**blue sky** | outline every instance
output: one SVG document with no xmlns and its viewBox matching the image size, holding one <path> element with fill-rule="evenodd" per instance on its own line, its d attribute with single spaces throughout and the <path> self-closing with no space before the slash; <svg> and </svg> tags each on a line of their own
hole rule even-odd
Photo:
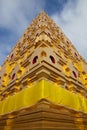
<svg viewBox="0 0 87 130">
<path fill-rule="evenodd" d="M 41 12 L 39 11 L 45 10 L 48 15 L 61 27 L 63 31 L 72 42 L 75 46 L 79 52 L 86 60 L 87 61 L 87 20 L 87 13 L 86 15 L 87 9 L 87 0 L 0 0 L 0 65 L 3 63 L 6 57 L 10 52 L 12 48 L 18 40 L 22 35 L 25 30 L 32 20 L 33 19 Z"/>
</svg>

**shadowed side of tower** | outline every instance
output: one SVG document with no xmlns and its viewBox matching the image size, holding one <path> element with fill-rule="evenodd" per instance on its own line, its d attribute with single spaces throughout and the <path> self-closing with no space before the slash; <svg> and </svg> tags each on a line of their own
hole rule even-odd
<svg viewBox="0 0 87 130">
<path fill-rule="evenodd" d="M 18 41 L 12 50 L 1 67 L 0 72 L 0 130 L 40 130 L 87 130 L 87 123 L 86 119 L 87 115 L 87 63 L 80 55 L 69 39 L 68 39 L 62 31 L 45 12 L 42 11 L 32 22 L 28 28 L 25 31 L 22 37 Z"/>
</svg>

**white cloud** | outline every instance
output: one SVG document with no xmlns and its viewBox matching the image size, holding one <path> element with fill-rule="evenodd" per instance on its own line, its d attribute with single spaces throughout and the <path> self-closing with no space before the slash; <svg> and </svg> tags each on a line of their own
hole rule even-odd
<svg viewBox="0 0 87 130">
<path fill-rule="evenodd" d="M 3 33 L 0 37 L 0 64 L 2 64 L 5 59 L 5 58 L 7 55 L 11 50 L 13 43 L 10 42 L 15 40 L 13 39 L 16 39 L 15 36 L 20 37 L 23 33 L 33 18 L 44 8 L 45 4 L 45 2 L 41 0 L 13 0 L 0 0 L 0 28 L 5 29 L 7 29 L 7 33 L 12 32 L 12 34 L 7 34 L 7 37 L 5 33 L 4 35 L 4 32 Z M 2 36 L 5 38 L 4 42 L 1 41 L 3 41 L 1 36 L 3 35 L 5 36 Z M 8 40 L 9 37 L 9 42 Z"/>
<path fill-rule="evenodd" d="M 59 14 L 57 11 L 56 13 L 52 15 L 52 17 L 57 24 L 61 27 L 67 36 L 73 43 L 81 55 L 87 60 L 87 13 L 86 15 L 87 9 L 87 0 L 76 0 L 73 2 L 72 0 L 68 0 L 68 1 L 65 5 L 61 13 Z"/>
<path fill-rule="evenodd" d="M 25 0 L 27 1 L 23 0 L 0 0 L 0 27 L 2 27 L 10 29 L 14 31 L 16 30 L 16 32 L 20 34 L 22 30 L 23 32 L 24 28 L 26 28 L 29 23 L 34 16 L 35 15 L 40 12 L 40 9 L 41 11 L 44 5 L 44 1 L 40 0 L 38 2 L 35 0 Z"/>
<path fill-rule="evenodd" d="M 40 9 L 41 11 L 44 5 L 44 1 L 41 1 L 39 0 L 38 5 L 36 1 L 37 0 L 25 0 L 27 1 L 23 0 L 0 0 L 0 27 L 4 27 L 5 29 L 5 27 L 14 31 L 15 31 L 16 29 L 17 33 L 21 34 L 21 30 L 22 32 L 27 26 L 31 20 L 34 16 L 35 15 L 40 12 Z"/>
</svg>

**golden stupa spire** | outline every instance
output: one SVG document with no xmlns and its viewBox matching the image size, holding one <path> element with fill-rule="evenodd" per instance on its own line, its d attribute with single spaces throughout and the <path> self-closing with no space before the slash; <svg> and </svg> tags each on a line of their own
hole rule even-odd
<svg viewBox="0 0 87 130">
<path fill-rule="evenodd" d="M 57 110 L 58 107 L 63 113 L 65 119 L 65 115 L 68 114 L 69 117 L 72 109 L 72 111 L 75 111 L 71 114 L 73 115 L 72 120 L 75 120 L 75 122 L 80 118 L 78 125 L 81 124 L 83 130 L 83 120 L 86 119 L 80 116 L 79 110 L 83 113 L 87 113 L 87 65 L 74 46 L 71 42 L 62 31 L 44 11 L 42 11 L 32 22 L 18 41 L 6 59 L 4 63 L 1 67 L 0 72 L 0 115 L 4 115 L 8 114 L 8 118 L 6 115 L 6 120 L 8 120 L 10 113 L 14 115 L 12 120 L 8 121 L 7 124 L 1 123 L 5 125 L 1 127 L 0 128 L 2 130 L 7 130 L 8 127 L 11 130 L 15 130 L 15 129 L 19 130 L 19 128 L 22 130 L 22 126 L 17 124 L 16 121 L 17 120 L 21 122 L 19 118 L 20 114 L 19 113 L 18 117 L 16 112 L 18 112 L 27 108 L 31 111 L 32 111 L 29 115 L 34 112 L 38 111 L 40 106 L 46 113 L 45 109 L 47 108 L 44 104 L 58 112 L 54 114 L 58 117 L 59 112 Z M 56 122 L 58 123 L 59 119 L 56 119 L 53 113 L 54 119 L 54 125 L 52 125 L 56 127 L 52 129 L 60 128 Z M 33 127 L 32 123 L 24 126 L 26 126 L 26 130 Z M 31 118 L 34 122 L 34 118 L 39 119 L 41 117 L 35 116 Z M 76 129 L 75 123 L 70 124 Z M 27 116 L 22 117 L 22 118 L 27 120 Z M 50 127 L 51 122 L 49 121 L 48 126 Z M 4 121 L 4 117 L 1 117 L 1 120 Z M 30 120 L 30 116 L 28 122 L 30 123 L 31 119 Z M 11 121 L 14 122 L 12 127 Z M 47 128 L 43 124 L 43 128 Z M 25 116 L 25 111 L 22 112 Z M 6 126 L 6 129 L 1 128 Z M 63 130 L 62 125 L 60 130 Z M 67 127 L 67 130 L 69 130 L 70 127 Z M 44 100 L 44 102 L 41 106 L 41 104 Z M 66 107 L 68 112 L 66 113 Z M 33 109 L 31 110 L 30 105 Z M 40 104 L 38 108 L 38 103 Z M 35 128 L 31 130 L 36 130 Z M 48 114 L 49 120 L 50 118 Z M 39 129 L 40 127 L 36 127 Z M 71 118 L 68 119 L 71 120 Z M 61 111 L 60 114 L 61 116 Z"/>
</svg>

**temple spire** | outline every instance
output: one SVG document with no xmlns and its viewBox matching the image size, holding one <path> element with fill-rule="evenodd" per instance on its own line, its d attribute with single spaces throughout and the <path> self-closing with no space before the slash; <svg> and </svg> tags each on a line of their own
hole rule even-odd
<svg viewBox="0 0 87 130">
<path fill-rule="evenodd" d="M 67 129 L 68 130 L 72 129 L 75 130 L 79 129 L 83 130 L 87 129 L 87 119 L 86 121 L 87 115 L 84 113 L 87 113 L 87 63 L 83 59 L 70 40 L 66 36 L 60 27 L 56 25 L 56 24 L 43 10 L 32 22 L 25 31 L 24 33 L 15 45 L 12 50 L 7 57 L 4 63 L 1 67 L 0 72 L 0 130 L 30 130 L 38 130 L 42 129 L 51 130 L 57 129 L 58 130 L 63 130 Z"/>
</svg>

